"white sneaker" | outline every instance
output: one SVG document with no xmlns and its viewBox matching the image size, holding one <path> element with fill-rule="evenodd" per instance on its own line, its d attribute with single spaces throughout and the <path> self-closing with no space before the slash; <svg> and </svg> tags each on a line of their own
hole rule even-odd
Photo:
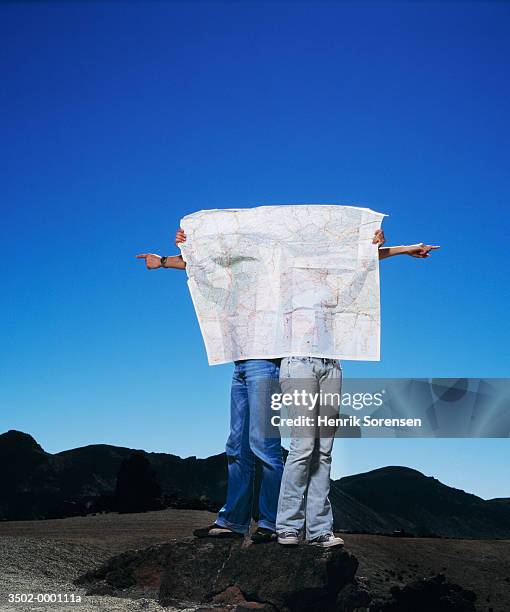
<svg viewBox="0 0 510 612">
<path fill-rule="evenodd" d="M 277 540 L 279 544 L 286 545 L 298 545 L 299 541 L 298 534 L 294 532 L 283 532 L 278 534 L 278 538 Z"/>
<path fill-rule="evenodd" d="M 328 533 L 330 534 L 325 534 L 313 539 L 308 541 L 308 544 L 316 546 L 324 547 L 324 548 L 344 545 L 344 540 L 341 538 L 336 536 L 332 533 Z"/>
</svg>

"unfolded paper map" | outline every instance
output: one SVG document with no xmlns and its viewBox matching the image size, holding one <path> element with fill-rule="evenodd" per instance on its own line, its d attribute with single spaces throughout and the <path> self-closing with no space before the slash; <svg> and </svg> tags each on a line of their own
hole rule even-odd
<svg viewBox="0 0 510 612">
<path fill-rule="evenodd" d="M 375 232 L 379 229 L 384 215 L 366 208 L 335 205 L 284 205 L 239 209 L 204 210 L 187 216 L 180 223 L 188 238 L 180 247 L 187 265 L 188 283 L 204 340 L 210 365 L 245 359 L 265 359 L 295 355 L 351 360 L 378 360 L 380 352 L 380 323 L 378 246 L 371 243 Z"/>
</svg>

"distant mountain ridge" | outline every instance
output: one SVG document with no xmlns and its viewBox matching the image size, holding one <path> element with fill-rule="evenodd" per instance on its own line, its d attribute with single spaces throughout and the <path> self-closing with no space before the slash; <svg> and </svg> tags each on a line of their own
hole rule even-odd
<svg viewBox="0 0 510 612">
<path fill-rule="evenodd" d="M 69 515 L 108 508 L 100 503 L 114 494 L 120 466 L 135 453 L 142 453 L 149 463 L 165 496 L 179 501 L 184 507 L 195 500 L 205 500 L 212 506 L 220 506 L 225 498 L 227 480 L 226 458 L 224 453 L 204 459 L 193 457 L 182 459 L 172 454 L 154 453 L 103 444 L 86 446 L 53 454 L 47 453 L 29 434 L 12 430 L 0 435 L 0 461 L 3 468 L 0 472 L 0 520 L 35 519 Z M 411 468 L 396 466 L 389 466 L 332 481 L 330 497 L 337 529 L 373 533 L 390 533 L 398 529 L 417 535 L 430 535 L 465 538 L 510 538 L 510 498 L 484 500 L 474 495 L 448 486 Z"/>
<path fill-rule="evenodd" d="M 213 456 L 206 459 L 191 457 L 183 459 L 171 454 L 159 453 L 148 453 L 140 450 L 103 444 L 86 446 L 54 454 L 46 453 L 30 434 L 12 430 L 0 435 L 0 462 L 3 467 L 0 471 L 0 520 L 22 520 L 58 517 L 84 513 L 88 511 L 108 509 L 108 497 L 113 495 L 122 463 L 135 453 L 143 453 L 150 463 L 165 495 L 188 504 L 201 498 L 219 506 L 226 490 L 226 464 L 224 455 Z"/>
<path fill-rule="evenodd" d="M 400 529 L 419 535 L 434 535 L 450 537 L 477 538 L 508 538 L 510 533 L 510 504 L 495 500 L 485 500 L 473 494 L 448 486 L 431 476 L 427 476 L 416 470 L 406 467 L 388 466 L 365 473 L 349 476 L 333 482 L 330 497 L 333 506 L 336 524 L 354 525 L 358 531 L 385 532 Z M 355 501 L 353 510 L 361 513 L 357 515 L 350 511 L 349 498 Z"/>
</svg>

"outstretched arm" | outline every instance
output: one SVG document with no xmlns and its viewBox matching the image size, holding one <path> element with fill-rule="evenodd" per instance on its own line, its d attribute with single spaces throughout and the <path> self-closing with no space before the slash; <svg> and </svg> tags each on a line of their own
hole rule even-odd
<svg viewBox="0 0 510 612">
<path fill-rule="evenodd" d="M 151 270 L 161 268 L 166 268 L 185 269 L 186 265 L 181 255 L 164 257 L 156 254 L 140 254 L 136 256 L 139 259 L 145 259 L 147 269 Z"/>
<path fill-rule="evenodd" d="M 403 254 L 418 258 L 425 258 L 429 257 L 431 251 L 440 248 L 439 246 L 427 245 L 423 243 L 418 244 L 387 247 L 383 247 L 379 248 L 379 258 L 380 260 L 397 255 Z"/>
<path fill-rule="evenodd" d="M 430 251 L 440 248 L 439 246 L 427 245 L 422 243 L 411 245 L 403 245 L 399 246 L 383 247 L 385 243 L 385 238 L 383 230 L 381 229 L 375 231 L 372 243 L 379 245 L 379 260 L 385 259 L 397 255 L 404 254 L 418 258 L 425 258 L 430 256 Z"/>
<path fill-rule="evenodd" d="M 181 255 L 163 257 L 159 255 L 150 253 L 146 253 L 135 256 L 139 259 L 145 259 L 147 269 L 152 270 L 152 269 L 165 268 L 184 269 L 186 268 L 186 264 Z M 176 232 L 175 243 L 177 247 L 180 242 L 185 242 L 186 237 L 182 229 L 180 229 Z"/>
</svg>

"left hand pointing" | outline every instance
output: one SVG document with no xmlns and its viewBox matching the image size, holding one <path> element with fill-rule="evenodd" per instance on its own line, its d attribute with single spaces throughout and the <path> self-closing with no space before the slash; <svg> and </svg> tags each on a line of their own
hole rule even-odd
<svg viewBox="0 0 510 612">
<path fill-rule="evenodd" d="M 427 245 L 423 243 L 413 245 L 409 245 L 406 249 L 405 253 L 413 257 L 420 258 L 425 258 L 430 256 L 430 251 L 441 248 L 439 246 L 431 245 Z"/>
</svg>

